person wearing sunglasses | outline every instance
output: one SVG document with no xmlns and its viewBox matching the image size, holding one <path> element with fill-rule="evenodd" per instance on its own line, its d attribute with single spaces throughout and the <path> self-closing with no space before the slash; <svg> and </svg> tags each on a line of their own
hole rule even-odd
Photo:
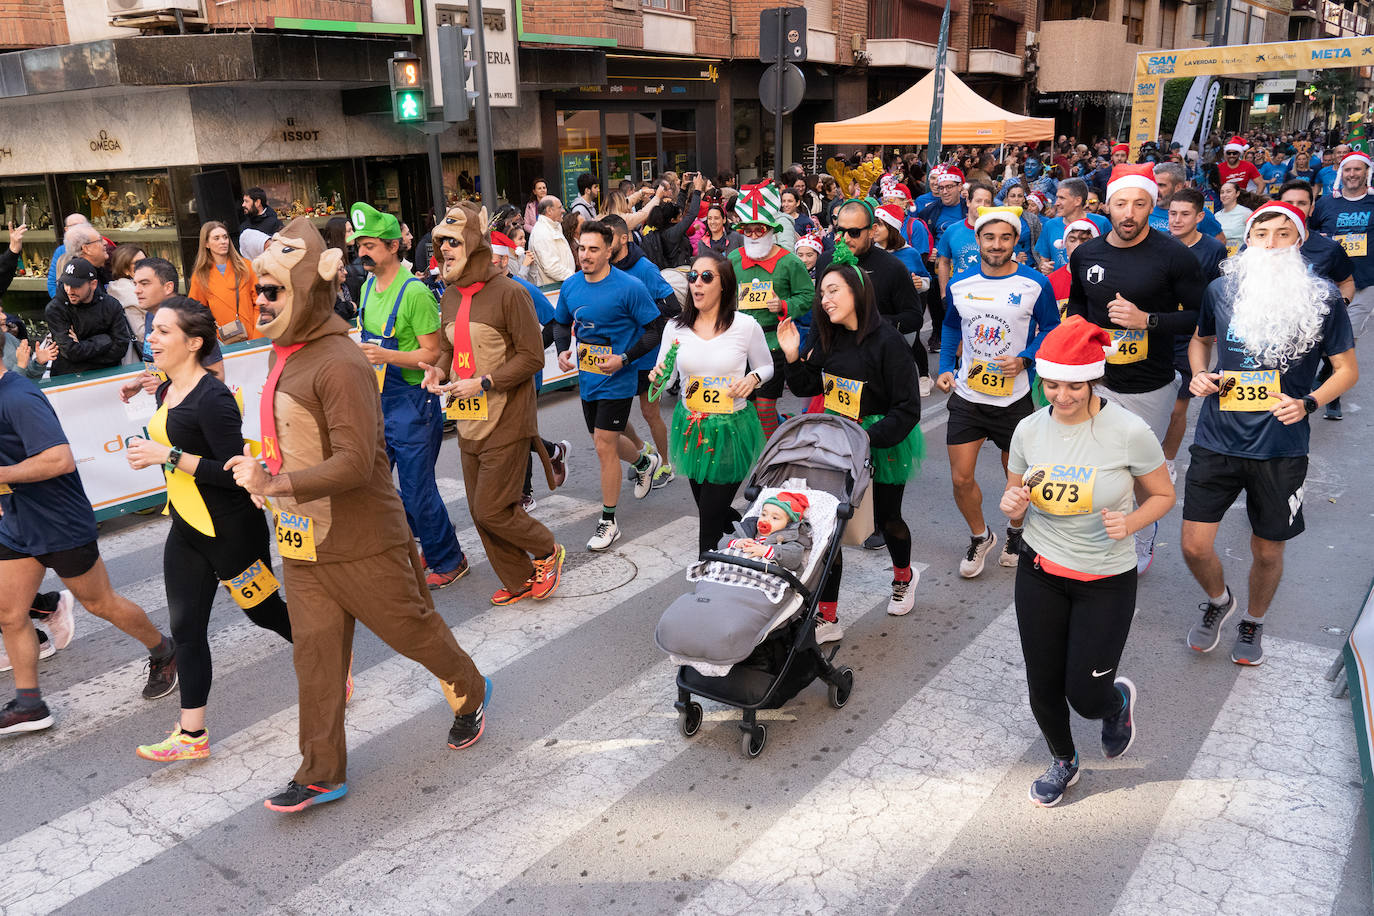
<svg viewBox="0 0 1374 916">
<path fill-rule="evenodd" d="M 750 394 L 773 377 L 773 358 L 761 326 L 751 315 L 737 311 L 737 280 L 732 262 L 709 251 L 695 258 L 687 275 L 689 294 L 681 311 L 666 327 L 650 380 L 666 387 L 675 376 L 681 384 L 682 397 L 674 411 L 667 458 L 688 477 L 699 514 L 699 551 L 709 551 L 740 517 L 731 504 L 742 481 L 746 478 L 765 441 Z M 671 367 L 667 365 L 668 353 L 677 347 Z"/>
<path fill-rule="evenodd" d="M 742 248 L 730 251 L 728 256 L 738 282 L 737 307 L 754 318 L 763 330 L 773 359 L 774 373 L 752 394 L 765 438 L 771 436 L 779 424 L 776 403 L 783 390 L 782 355 L 775 336 L 779 320 L 785 318 L 802 319 L 811 309 L 815 295 L 815 288 L 804 263 L 778 242 L 783 229 L 779 189 L 770 182 L 743 187 L 734 207 L 743 241 Z"/>
</svg>

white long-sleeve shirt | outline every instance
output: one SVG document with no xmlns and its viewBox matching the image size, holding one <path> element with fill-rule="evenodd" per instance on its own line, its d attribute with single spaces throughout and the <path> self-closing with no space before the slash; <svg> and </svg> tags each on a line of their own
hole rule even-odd
<svg viewBox="0 0 1374 916">
<path fill-rule="evenodd" d="M 545 215 L 540 215 L 533 230 L 528 237 L 528 248 L 536 254 L 532 270 L 537 269 L 539 279 L 529 279 L 537 285 L 563 282 L 577 269 L 571 250 L 559 224 Z"/>
<path fill-rule="evenodd" d="M 662 363 L 674 341 L 679 343 L 673 374 L 684 383 L 692 377 L 728 377 L 737 379 L 752 371 L 757 373 L 762 385 L 773 377 L 773 361 L 762 328 L 754 318 L 741 312 L 736 312 L 730 328 L 717 336 L 707 339 L 700 338 L 693 329 L 680 326 L 675 320 L 669 322 L 663 333 L 658 362 Z M 734 398 L 734 411 L 742 410 L 747 402 L 745 398 Z"/>
</svg>

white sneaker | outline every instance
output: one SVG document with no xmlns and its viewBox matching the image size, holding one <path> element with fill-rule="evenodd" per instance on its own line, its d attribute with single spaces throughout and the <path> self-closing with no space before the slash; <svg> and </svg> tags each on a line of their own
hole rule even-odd
<svg viewBox="0 0 1374 916">
<path fill-rule="evenodd" d="M 631 468 L 634 472 L 634 495 L 636 499 L 643 499 L 651 490 L 655 475 L 662 464 L 662 458 L 655 452 L 650 452 L 647 456 L 649 460 L 648 466 L 642 470 L 638 468 Z"/>
<path fill-rule="evenodd" d="M 55 612 L 42 623 L 51 633 L 53 644 L 57 650 L 64 649 L 72 642 L 75 633 L 74 596 L 70 590 L 61 590 L 59 597 L 58 606 Z"/>
<path fill-rule="evenodd" d="M 1166 460 L 1165 465 L 1171 484 L 1176 486 L 1177 480 L 1177 471 L 1174 460 Z"/>
<path fill-rule="evenodd" d="M 616 520 L 603 518 L 600 522 L 595 533 L 586 545 L 589 551 L 602 551 L 610 547 L 621 535 Z"/>
<path fill-rule="evenodd" d="M 37 633 L 39 640 L 39 660 L 51 658 L 55 653 L 56 649 L 52 641 L 44 631 L 38 629 Z M 11 671 L 13 666 L 7 653 L 2 645 L 0 645 L 0 673 Z"/>
<path fill-rule="evenodd" d="M 887 610 L 887 614 L 893 616 L 903 616 L 909 613 L 914 607 L 915 596 L 914 592 L 920 578 L 920 571 L 912 567 L 912 578 L 906 582 L 893 581 L 891 596 Z"/>
<path fill-rule="evenodd" d="M 986 537 L 980 539 L 971 537 L 969 546 L 965 558 L 960 561 L 959 571 L 961 576 L 965 578 L 973 578 L 981 574 L 984 568 L 986 558 L 999 541 L 996 535 L 989 527 Z"/>
<path fill-rule="evenodd" d="M 1139 531 L 1134 535 L 1137 560 L 1137 575 L 1143 575 L 1150 567 L 1153 561 L 1154 553 L 1154 547 L 1158 529 L 1157 521 L 1150 528 Z"/>
<path fill-rule="evenodd" d="M 922 376 L 919 380 L 919 389 L 921 398 L 929 397 L 933 389 L 933 384 L 932 379 L 926 376 Z"/>
<path fill-rule="evenodd" d="M 844 635 L 843 627 L 836 621 L 826 621 L 822 619 L 818 621 L 815 632 L 815 637 L 818 644 L 824 644 L 842 640 Z"/>
</svg>

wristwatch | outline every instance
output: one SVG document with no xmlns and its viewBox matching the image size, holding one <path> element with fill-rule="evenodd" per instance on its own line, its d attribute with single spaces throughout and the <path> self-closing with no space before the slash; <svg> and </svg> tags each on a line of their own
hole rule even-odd
<svg viewBox="0 0 1374 916">
<path fill-rule="evenodd" d="M 483 391 L 487 391 L 491 390 L 493 382 L 489 376 L 483 376 L 481 380 L 481 387 Z"/>
<path fill-rule="evenodd" d="M 1302 397 L 1302 403 L 1307 414 L 1312 414 L 1318 409 L 1319 405 L 1315 398 L 1310 395 Z"/>
<path fill-rule="evenodd" d="M 1150 313 L 1147 318 L 1147 329 L 1157 329 L 1159 324 L 1159 315 L 1155 313 Z"/>
<path fill-rule="evenodd" d="M 168 458 L 164 465 L 168 471 L 176 470 L 180 459 L 183 453 L 182 449 L 176 446 L 171 446 Z"/>
</svg>

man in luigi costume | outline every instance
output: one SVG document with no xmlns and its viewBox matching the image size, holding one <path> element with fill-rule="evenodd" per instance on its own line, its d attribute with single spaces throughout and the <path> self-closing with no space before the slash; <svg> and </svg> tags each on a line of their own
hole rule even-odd
<svg viewBox="0 0 1374 916">
<path fill-rule="evenodd" d="M 402 230 L 396 217 L 359 202 L 349 209 L 353 232 L 349 237 L 369 275 L 362 288 L 358 320 L 363 354 L 376 370 L 385 424 L 387 456 L 398 471 L 400 493 L 410 528 L 420 541 L 427 567 L 427 585 L 431 590 L 443 588 L 465 575 L 470 570 L 436 483 L 435 468 L 443 437 L 443 414 L 439 397 L 423 389 L 424 372 L 420 365 L 436 363 L 440 350 L 440 309 L 431 289 L 404 270 L 400 257 Z"/>
<path fill-rule="evenodd" d="M 744 242 L 743 247 L 729 252 L 739 286 L 737 307 L 756 319 L 763 329 L 774 361 L 775 370 L 772 379 L 757 388 L 752 396 L 765 436 L 771 436 L 779 424 L 775 404 L 784 386 L 783 357 L 776 338 L 776 327 L 781 318 L 802 319 L 811 309 L 815 294 L 815 286 L 805 265 L 798 257 L 778 244 L 777 237 L 782 231 L 779 188 L 770 181 L 742 188 L 735 205 L 735 213 Z"/>
</svg>

